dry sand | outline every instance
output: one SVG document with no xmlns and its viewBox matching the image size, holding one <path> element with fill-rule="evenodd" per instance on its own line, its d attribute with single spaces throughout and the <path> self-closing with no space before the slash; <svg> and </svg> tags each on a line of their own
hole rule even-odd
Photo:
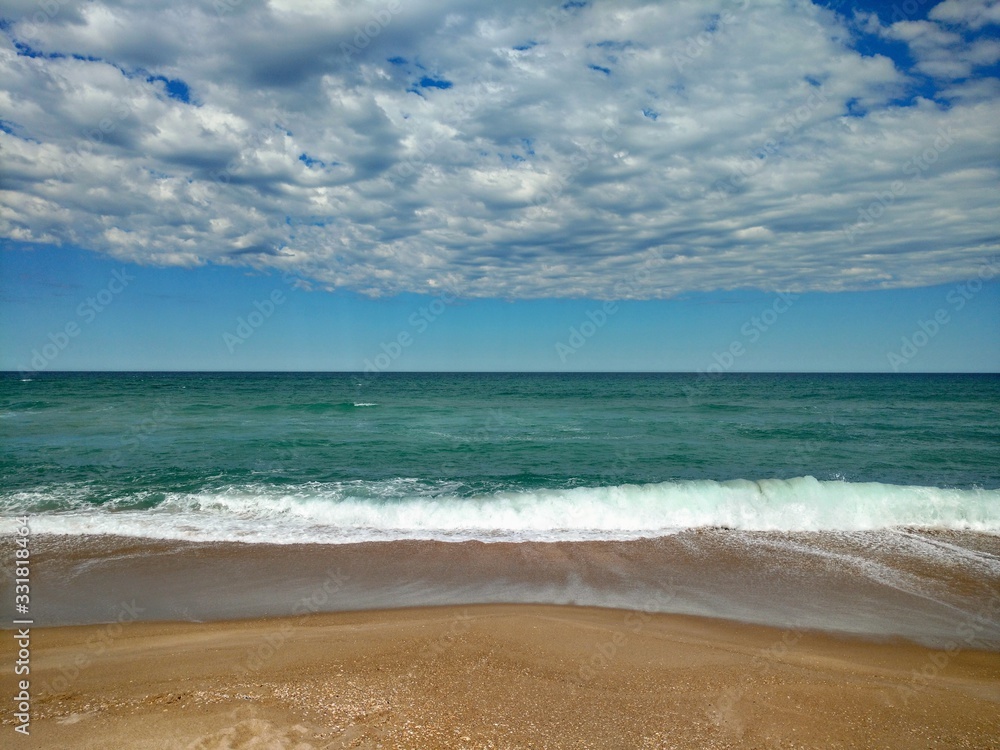
<svg viewBox="0 0 1000 750">
<path fill-rule="evenodd" d="M 148 623 L 33 629 L 32 664 L 33 717 L 29 739 L 14 733 L 10 713 L 4 713 L 3 747 L 188 749 L 257 748 L 1000 748 L 1000 653 L 964 649 L 951 654 L 901 642 L 875 642 L 692 617 L 576 607 L 529 605 L 484 605 L 328 614 L 210 623 Z M 6 637 L 3 662 L 11 664 L 13 638 Z"/>
</svg>

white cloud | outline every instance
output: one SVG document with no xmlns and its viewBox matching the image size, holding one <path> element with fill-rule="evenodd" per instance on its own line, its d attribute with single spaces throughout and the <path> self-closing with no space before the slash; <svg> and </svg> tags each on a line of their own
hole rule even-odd
<svg viewBox="0 0 1000 750">
<path fill-rule="evenodd" d="M 156 264 L 228 263 L 297 271 L 324 285 L 382 294 L 456 286 L 469 296 L 614 296 L 615 284 L 640 267 L 651 271 L 629 290 L 639 298 L 732 287 L 838 290 L 937 283 L 967 276 L 996 248 L 998 87 L 993 79 L 959 80 L 997 56 L 995 41 L 968 39 L 951 27 L 985 23 L 993 5 L 934 8 L 931 21 L 857 21 L 872 32 L 909 44 L 919 70 L 938 77 L 950 107 L 926 100 L 900 105 L 913 80 L 887 57 L 861 55 L 850 46 L 854 30 L 844 18 L 807 3 L 599 3 L 567 8 L 524 1 L 486 7 L 461 0 L 322 4 L 231 1 L 226 5 L 103 1 L 37 21 L 25 5 L 0 48 L 3 171 L 0 232 L 9 239 L 74 243 L 121 258 Z M 172 97 L 170 80 L 189 86 L 190 103 Z M 650 267 L 653 251 L 666 260 Z"/>
<path fill-rule="evenodd" d="M 995 38 L 985 37 L 970 39 L 969 33 L 989 24 L 1000 23 L 1000 5 L 990 0 L 973 0 L 969 2 L 945 1 L 930 9 L 929 20 L 899 20 L 888 26 L 882 26 L 876 14 L 858 14 L 859 25 L 870 33 L 878 34 L 888 39 L 907 43 L 916 61 L 916 71 L 940 79 L 957 79 L 971 76 L 977 68 L 993 65 L 1000 59 L 1000 43 Z"/>
<path fill-rule="evenodd" d="M 945 23 L 964 26 L 974 30 L 978 30 L 989 24 L 1000 24 L 1000 0 L 945 0 L 930 10 L 929 16 L 933 19 Z"/>
</svg>

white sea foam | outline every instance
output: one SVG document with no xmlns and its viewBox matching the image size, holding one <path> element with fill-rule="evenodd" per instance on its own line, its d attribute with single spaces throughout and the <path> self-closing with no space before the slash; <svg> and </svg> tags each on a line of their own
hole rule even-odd
<svg viewBox="0 0 1000 750">
<path fill-rule="evenodd" d="M 458 485 L 446 483 L 429 484 L 407 479 L 367 482 L 311 483 L 292 488 L 269 485 L 246 485 L 207 492 L 167 494 L 152 507 L 134 508 L 145 498 L 129 497 L 99 506 L 84 502 L 85 492 L 68 488 L 66 495 L 54 499 L 47 491 L 14 493 L 0 499 L 4 516 L 54 506 L 62 509 L 33 514 L 32 527 L 36 533 L 77 534 L 113 534 L 173 539 L 284 543 L 307 542 L 350 542 L 409 539 L 506 541 L 619 540 L 669 535 L 683 529 L 710 527 L 768 531 L 858 531 L 909 527 L 950 529 L 1000 533 L 1000 490 L 937 488 L 820 480 L 806 477 L 785 480 L 675 481 L 654 484 L 489 493 L 471 497 L 458 495 Z"/>
</svg>

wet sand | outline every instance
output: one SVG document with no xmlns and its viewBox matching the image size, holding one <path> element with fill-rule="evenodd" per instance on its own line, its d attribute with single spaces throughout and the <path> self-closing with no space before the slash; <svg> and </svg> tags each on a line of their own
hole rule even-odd
<svg viewBox="0 0 1000 750">
<path fill-rule="evenodd" d="M 358 612 L 206 623 L 138 623 L 33 629 L 32 686 L 35 710 L 29 739 L 14 734 L 8 714 L 2 727 L 5 747 L 186 749 L 331 748 L 1000 748 L 1000 653 L 963 648 L 937 652 L 911 643 L 870 641 L 792 629 L 777 629 L 688 616 L 564 606 L 487 605 Z M 11 639 L 5 639 L 4 661 L 11 659 Z"/>
<path fill-rule="evenodd" d="M 949 532 L 878 532 L 795 534 L 705 529 L 662 538 L 615 542 L 506 543 L 405 541 L 340 545 L 205 543 L 95 536 L 40 536 L 32 539 L 32 612 L 37 624 L 57 625 L 139 620 L 202 621 L 280 616 L 309 611 L 345 611 L 445 605 L 533 603 L 607 607 L 712 617 L 786 628 L 791 626 L 879 637 L 902 636 L 933 647 L 948 643 L 964 623 L 976 621 L 975 646 L 1000 651 L 1000 617 L 982 621 L 984 603 L 1000 595 L 1000 536 Z"/>
</svg>

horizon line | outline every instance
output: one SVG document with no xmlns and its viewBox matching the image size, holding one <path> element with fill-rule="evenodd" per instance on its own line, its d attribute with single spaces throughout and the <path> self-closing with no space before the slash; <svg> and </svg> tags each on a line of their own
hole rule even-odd
<svg viewBox="0 0 1000 750">
<path fill-rule="evenodd" d="M 779 370 L 737 370 L 717 372 L 681 370 L 572 370 L 568 371 L 552 370 L 390 370 L 380 371 L 352 370 L 205 370 L 118 369 L 42 370 L 38 371 L 0 370 L 0 375 L 92 374 L 300 374 L 346 374 L 370 377 L 384 375 L 453 374 L 583 375 L 700 375 L 709 377 L 727 375 L 913 375 L 1000 375 L 1000 371 L 932 371 L 904 372 L 851 370 L 829 371 Z"/>
</svg>

